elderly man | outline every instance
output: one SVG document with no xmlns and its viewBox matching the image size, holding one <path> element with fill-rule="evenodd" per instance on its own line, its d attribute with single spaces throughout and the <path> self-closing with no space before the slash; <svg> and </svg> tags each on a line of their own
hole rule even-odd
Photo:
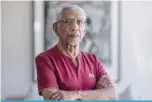
<svg viewBox="0 0 152 102">
<path fill-rule="evenodd" d="M 116 100 L 117 96 L 115 90 L 115 86 L 114 82 L 108 74 L 99 60 L 94 54 L 83 52 L 79 50 L 79 44 L 80 42 L 83 38 L 85 34 L 86 30 L 85 31 L 86 24 L 85 23 L 86 17 L 85 13 L 83 9 L 76 5 L 66 5 L 61 8 L 57 16 L 57 20 L 53 25 L 54 32 L 55 32 L 59 39 L 58 43 L 51 48 L 39 54 L 36 58 L 37 78 L 39 95 L 43 96 L 45 100 Z"/>
</svg>

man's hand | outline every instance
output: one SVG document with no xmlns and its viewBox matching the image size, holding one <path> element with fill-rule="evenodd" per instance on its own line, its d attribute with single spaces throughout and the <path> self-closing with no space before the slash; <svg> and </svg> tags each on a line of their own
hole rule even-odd
<svg viewBox="0 0 152 102">
<path fill-rule="evenodd" d="M 53 90 L 49 89 L 45 89 L 43 92 L 43 96 L 45 100 L 76 100 L 80 98 L 80 97 L 77 91 L 64 91 L 56 89 L 57 90 L 51 89 Z"/>
<path fill-rule="evenodd" d="M 53 91 L 50 97 L 49 96 L 49 100 L 64 100 L 65 98 L 64 94 L 59 90 L 57 90 L 57 91 L 53 93 Z"/>
<path fill-rule="evenodd" d="M 99 80 L 97 83 L 95 88 L 98 89 L 100 89 L 112 87 L 116 86 L 114 81 L 113 81 L 109 75 L 103 75 Z"/>
</svg>

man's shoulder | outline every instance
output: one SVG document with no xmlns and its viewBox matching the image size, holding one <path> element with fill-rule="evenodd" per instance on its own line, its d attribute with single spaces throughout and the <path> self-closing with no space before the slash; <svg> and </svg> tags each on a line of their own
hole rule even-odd
<svg viewBox="0 0 152 102">
<path fill-rule="evenodd" d="M 82 56 L 82 60 L 84 60 L 88 62 L 94 64 L 92 65 L 96 65 L 98 62 L 99 61 L 98 58 L 95 53 L 85 52 L 81 52 Z"/>
<path fill-rule="evenodd" d="M 81 51 L 82 56 L 87 57 L 92 59 L 96 59 L 96 54 L 91 52 L 87 52 Z"/>
<path fill-rule="evenodd" d="M 36 59 L 41 58 L 46 58 L 51 57 L 52 51 L 54 50 L 55 46 L 52 47 L 40 53 L 35 57 Z"/>
</svg>

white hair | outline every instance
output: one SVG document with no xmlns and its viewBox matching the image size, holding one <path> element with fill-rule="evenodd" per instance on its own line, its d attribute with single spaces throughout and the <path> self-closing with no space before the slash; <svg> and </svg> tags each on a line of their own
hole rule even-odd
<svg viewBox="0 0 152 102">
<path fill-rule="evenodd" d="M 55 14 L 56 12 L 55 16 L 56 14 L 56 21 L 60 20 L 61 18 L 61 13 L 66 9 L 71 9 L 75 10 L 81 15 L 84 20 L 86 20 L 86 14 L 84 10 L 84 9 L 79 6 L 75 4 L 65 3 L 67 4 L 62 4 L 58 6 L 60 7 L 57 7 L 55 11 L 56 11 Z"/>
</svg>

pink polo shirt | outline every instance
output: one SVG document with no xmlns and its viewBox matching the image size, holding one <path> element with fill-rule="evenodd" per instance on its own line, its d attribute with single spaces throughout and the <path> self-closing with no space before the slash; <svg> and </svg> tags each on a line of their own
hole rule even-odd
<svg viewBox="0 0 152 102">
<path fill-rule="evenodd" d="M 37 78 L 38 90 L 40 95 L 42 95 L 41 92 L 44 88 L 57 88 L 61 90 L 73 91 L 76 90 L 93 90 L 95 87 L 96 83 L 102 75 L 108 74 L 107 73 L 105 69 L 104 69 L 102 64 L 97 58 L 94 54 L 83 52 L 80 51 L 79 55 L 77 56 L 79 65 L 77 69 L 72 59 L 65 55 L 58 49 L 57 45 L 56 45 L 51 48 L 44 52 L 43 52 L 36 57 L 35 62 L 36 60 Z"/>
</svg>

